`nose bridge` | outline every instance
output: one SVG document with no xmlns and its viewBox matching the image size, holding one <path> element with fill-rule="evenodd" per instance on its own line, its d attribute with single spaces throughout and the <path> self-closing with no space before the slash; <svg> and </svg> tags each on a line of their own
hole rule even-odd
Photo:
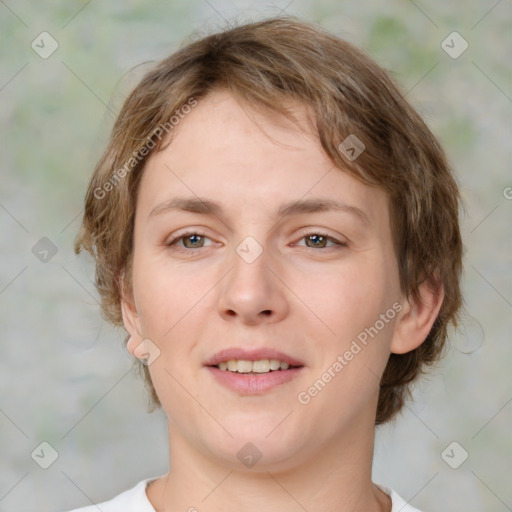
<svg viewBox="0 0 512 512">
<path fill-rule="evenodd" d="M 231 269 L 221 290 L 219 301 L 219 313 L 226 318 L 238 317 L 242 322 L 251 323 L 256 323 L 265 319 L 277 320 L 287 313 L 287 301 L 279 279 L 275 277 L 274 263 L 270 249 L 262 245 L 253 236 L 248 236 L 235 248 L 231 260 Z"/>
</svg>

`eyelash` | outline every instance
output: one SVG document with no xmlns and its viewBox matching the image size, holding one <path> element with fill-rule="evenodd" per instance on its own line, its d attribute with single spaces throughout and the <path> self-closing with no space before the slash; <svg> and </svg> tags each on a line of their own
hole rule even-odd
<svg viewBox="0 0 512 512">
<path fill-rule="evenodd" d="M 319 247 L 325 250 L 345 247 L 349 244 L 340 241 L 332 237 L 325 233 L 317 231 L 314 231 L 303 234 L 299 240 L 302 240 L 308 237 L 313 236 L 319 236 L 324 238 L 331 242 L 335 243 L 333 246 L 325 247 Z M 166 245 L 168 247 L 172 247 L 176 245 L 176 243 L 181 241 L 185 238 L 195 235 L 205 238 L 210 239 L 205 233 L 197 230 L 186 232 L 170 240 Z M 187 252 L 191 250 L 196 250 L 206 248 L 204 247 L 190 248 L 184 247 L 180 247 L 175 250 L 179 250 Z M 307 249 L 311 249 L 315 250 L 315 247 L 306 247 Z"/>
</svg>

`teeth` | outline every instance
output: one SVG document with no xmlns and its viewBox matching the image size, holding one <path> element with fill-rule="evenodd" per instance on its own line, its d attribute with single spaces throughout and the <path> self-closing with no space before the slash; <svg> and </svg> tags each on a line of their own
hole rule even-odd
<svg viewBox="0 0 512 512">
<path fill-rule="evenodd" d="M 271 359 L 269 362 L 270 371 L 271 370 L 279 370 L 280 368 L 280 364 L 281 364 L 279 360 Z"/>
<path fill-rule="evenodd" d="M 243 373 L 267 373 L 271 371 L 282 370 L 286 370 L 290 367 L 289 363 L 280 361 L 275 359 L 266 359 L 262 360 L 253 361 L 245 360 L 231 360 L 219 363 L 218 366 L 219 370 Z"/>
<path fill-rule="evenodd" d="M 253 368 L 253 364 L 251 361 L 243 360 L 238 360 L 236 363 L 238 372 L 242 373 L 246 373 L 251 372 Z"/>
</svg>

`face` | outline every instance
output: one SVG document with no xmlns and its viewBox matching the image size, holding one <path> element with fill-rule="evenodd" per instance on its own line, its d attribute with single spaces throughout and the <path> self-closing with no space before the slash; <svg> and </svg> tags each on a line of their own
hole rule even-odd
<svg viewBox="0 0 512 512">
<path fill-rule="evenodd" d="M 392 245 L 387 194 L 362 184 L 332 164 L 322 150 L 317 136 L 307 127 L 305 106 L 295 105 L 302 124 L 296 125 L 277 115 L 268 116 L 240 106 L 228 92 L 217 91 L 202 99 L 177 127 L 174 141 L 164 150 L 153 155 L 147 163 L 139 188 L 134 232 L 133 303 L 123 302 L 124 322 L 137 344 L 148 338 L 155 356 L 149 367 L 154 387 L 168 416 L 171 430 L 197 450 L 225 464 L 241 465 L 236 453 L 249 441 L 263 454 L 260 464 L 283 468 L 312 456 L 323 446 L 356 436 L 365 424 L 372 431 L 380 376 L 389 357 L 401 299 L 397 264 Z M 230 360 L 242 360 L 235 373 L 212 366 Z"/>
</svg>

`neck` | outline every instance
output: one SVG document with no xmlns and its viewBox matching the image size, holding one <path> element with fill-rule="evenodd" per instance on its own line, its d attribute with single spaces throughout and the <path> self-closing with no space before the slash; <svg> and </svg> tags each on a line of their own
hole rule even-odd
<svg viewBox="0 0 512 512">
<path fill-rule="evenodd" d="M 317 445 L 312 456 L 287 464 L 262 464 L 264 459 L 250 469 L 242 470 L 230 462 L 221 463 L 212 456 L 199 450 L 186 439 L 169 422 L 170 454 L 171 468 L 168 474 L 153 482 L 147 487 L 147 495 L 157 512 L 193 511 L 235 511 L 258 512 L 262 510 L 279 510 L 283 512 L 295 512 L 299 510 L 321 510 L 325 512 L 353 512 L 363 510 L 370 512 L 389 512 L 392 508 L 390 498 L 372 483 L 371 478 L 374 438 L 374 423 L 359 419 L 337 439 L 329 439 L 323 444 Z"/>
</svg>

